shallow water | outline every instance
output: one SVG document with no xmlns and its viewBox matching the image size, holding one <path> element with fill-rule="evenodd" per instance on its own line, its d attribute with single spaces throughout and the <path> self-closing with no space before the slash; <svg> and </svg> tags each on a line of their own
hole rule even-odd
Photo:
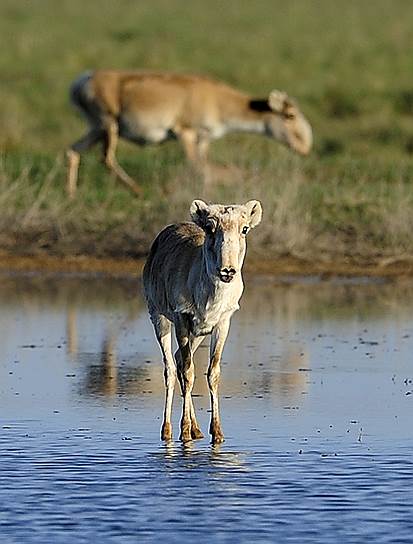
<svg viewBox="0 0 413 544">
<path fill-rule="evenodd" d="M 249 278 L 240 311 L 234 316 L 223 359 L 221 395 L 222 418 L 226 441 L 221 447 L 212 447 L 207 438 L 184 447 L 177 441 L 167 447 L 159 442 L 159 432 L 163 401 L 163 377 L 159 354 L 137 282 L 97 278 L 2 276 L 0 282 L 0 542 L 8 542 L 159 542 L 311 542 L 413 542 L 413 381 L 413 283 L 393 285 L 363 281 L 321 283 L 314 279 L 281 283 Z M 209 401 L 204 375 L 208 351 L 202 345 L 197 354 L 197 376 L 194 399 L 202 428 L 207 432 Z M 180 397 L 175 397 L 174 436 L 178 435 Z"/>
</svg>

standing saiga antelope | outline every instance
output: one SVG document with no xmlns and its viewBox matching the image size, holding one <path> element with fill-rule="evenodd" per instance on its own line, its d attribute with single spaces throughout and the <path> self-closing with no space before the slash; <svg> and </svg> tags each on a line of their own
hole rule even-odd
<svg viewBox="0 0 413 544">
<path fill-rule="evenodd" d="M 256 99 L 219 81 L 200 76 L 169 73 L 133 72 L 109 70 L 99 70 L 81 75 L 71 86 L 71 100 L 84 114 L 90 126 L 89 131 L 71 146 L 67 153 L 68 162 L 67 189 L 69 195 L 74 196 L 76 189 L 80 154 L 99 142 L 103 144 L 103 154 L 104 164 L 135 193 L 140 193 L 140 187 L 118 164 L 115 154 L 119 137 L 142 145 L 160 143 L 172 138 L 181 140 L 187 158 L 201 168 L 206 167 L 209 142 L 231 132 L 253 132 L 263 134 L 281 142 L 302 155 L 308 154 L 312 145 L 312 133 L 310 125 L 294 101 L 284 92 L 274 90 L 265 99 Z"/>
<path fill-rule="evenodd" d="M 229 330 L 231 316 L 239 307 L 238 303 L 243 291 L 241 271 L 246 251 L 246 234 L 261 222 L 262 208 L 259 201 L 252 200 L 243 205 L 208 205 L 201 200 L 194 200 L 189 210 L 193 221 L 170 225 L 160 232 L 153 244 L 143 272 L 144 290 L 150 316 L 163 356 L 166 393 L 161 439 L 169 441 L 172 437 L 171 414 L 174 389 L 177 374 L 181 386 L 183 401 L 180 438 L 183 442 L 203 437 L 196 418 L 191 394 L 194 382 L 194 370 L 193 355 L 205 336 L 211 333 L 210 360 L 207 374 L 212 408 L 210 432 L 214 444 L 221 443 L 224 439 L 220 421 L 218 393 L 221 356 Z M 174 361 L 171 342 L 172 323 L 174 325 L 178 346 Z"/>
</svg>

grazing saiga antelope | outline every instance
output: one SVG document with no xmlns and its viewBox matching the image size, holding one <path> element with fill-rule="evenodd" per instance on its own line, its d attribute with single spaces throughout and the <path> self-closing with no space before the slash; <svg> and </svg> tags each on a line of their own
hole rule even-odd
<svg viewBox="0 0 413 544">
<path fill-rule="evenodd" d="M 231 316 L 239 307 L 238 303 L 243 291 L 241 271 L 246 251 L 246 234 L 261 222 L 262 208 L 259 201 L 252 200 L 243 205 L 208 205 L 201 200 L 194 200 L 189 210 L 193 221 L 170 225 L 160 232 L 153 244 L 143 272 L 144 290 L 150 316 L 163 356 L 166 393 L 161 439 L 169 441 L 172 437 L 171 414 L 174 388 L 177 374 L 182 389 L 183 403 L 180 438 L 183 442 L 204 437 L 197 422 L 191 395 L 194 382 L 194 370 L 193 355 L 205 336 L 211 333 L 210 360 L 207 376 L 212 408 L 210 432 L 214 444 L 221 443 L 224 439 L 220 421 L 218 394 L 221 356 L 229 330 Z M 178 346 L 175 356 L 176 364 L 172 353 L 171 336 L 172 323 L 174 325 Z"/>
<path fill-rule="evenodd" d="M 98 70 L 83 74 L 71 85 L 71 101 L 82 111 L 90 125 L 89 131 L 67 151 L 68 162 L 67 189 L 69 195 L 73 196 L 76 190 L 80 154 L 99 142 L 103 144 L 104 164 L 135 193 L 139 193 L 140 187 L 118 164 L 115 153 L 119 137 L 142 145 L 159 143 L 174 138 L 181 141 L 187 158 L 201 168 L 206 166 L 209 142 L 231 132 L 253 132 L 266 135 L 279 141 L 302 155 L 309 153 L 312 145 L 312 133 L 310 125 L 293 100 L 284 92 L 274 90 L 265 99 L 256 99 L 219 81 L 200 76 L 169 73 L 133 72 L 109 70 Z"/>
</svg>

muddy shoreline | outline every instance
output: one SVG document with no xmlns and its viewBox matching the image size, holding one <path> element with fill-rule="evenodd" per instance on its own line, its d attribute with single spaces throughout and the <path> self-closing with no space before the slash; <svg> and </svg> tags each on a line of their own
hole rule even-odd
<svg viewBox="0 0 413 544">
<path fill-rule="evenodd" d="M 351 258 L 330 259 L 311 261 L 289 256 L 267 259 L 251 255 L 247 258 L 244 268 L 246 275 L 257 274 L 261 276 L 275 277 L 282 277 L 319 276 L 322 280 L 337 277 L 365 277 L 389 279 L 413 278 L 413 258 L 380 258 L 359 260 Z M 140 277 L 145 259 L 119 258 L 121 259 L 91 257 L 86 255 L 66 257 L 47 255 L 15 255 L 2 252 L 0 256 L 0 272 L 9 273 L 28 273 L 100 275 L 111 277 Z"/>
</svg>

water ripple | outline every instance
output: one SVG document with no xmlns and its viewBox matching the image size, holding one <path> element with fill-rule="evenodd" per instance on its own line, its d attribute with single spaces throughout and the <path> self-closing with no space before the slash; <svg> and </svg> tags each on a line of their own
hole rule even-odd
<svg viewBox="0 0 413 544">
<path fill-rule="evenodd" d="M 176 442 L 160 446 L 159 431 L 164 391 L 160 357 L 142 300 L 131 294 L 131 286 L 111 280 L 63 280 L 30 283 L 27 279 L 0 281 L 0 315 L 2 335 L 0 351 L 0 542 L 21 544 L 30 543 L 150 542 L 247 543 L 412 543 L 413 526 L 413 439 L 411 431 L 411 354 L 413 350 L 413 291 L 409 285 L 348 284 L 248 285 L 241 310 L 234 318 L 222 365 L 222 408 L 227 441 L 220 447 L 211 447 L 207 439 L 185 447 Z M 204 373 L 208 350 L 200 348 L 195 402 L 202 428 L 207 429 L 209 402 Z M 174 437 L 179 427 L 174 420 Z"/>
<path fill-rule="evenodd" d="M 404 451 L 394 451 L 389 455 L 351 452 L 326 459 L 315 453 L 304 455 L 277 453 L 268 449 L 232 451 L 223 447 L 218 451 L 206 446 L 189 449 L 175 443 L 171 448 L 136 445 L 131 447 L 112 434 L 99 438 L 99 447 L 88 441 L 81 450 L 77 442 L 50 440 L 44 434 L 41 439 L 23 438 L 12 431 L 1 437 L 2 453 L 0 500 L 3 505 L 0 515 L 0 534 L 20 542 L 41 542 L 45 534 L 52 535 L 53 542 L 86 542 L 100 534 L 105 535 L 105 541 L 132 542 L 138 538 L 154 542 L 166 538 L 174 542 L 196 539 L 203 543 L 208 541 L 267 542 L 276 538 L 283 542 L 331 542 L 334 538 L 344 542 L 362 542 L 367 534 L 378 542 L 408 542 L 411 537 L 413 508 L 411 501 L 413 485 L 412 460 Z M 19 449 L 14 446 L 19 438 Z"/>
</svg>

